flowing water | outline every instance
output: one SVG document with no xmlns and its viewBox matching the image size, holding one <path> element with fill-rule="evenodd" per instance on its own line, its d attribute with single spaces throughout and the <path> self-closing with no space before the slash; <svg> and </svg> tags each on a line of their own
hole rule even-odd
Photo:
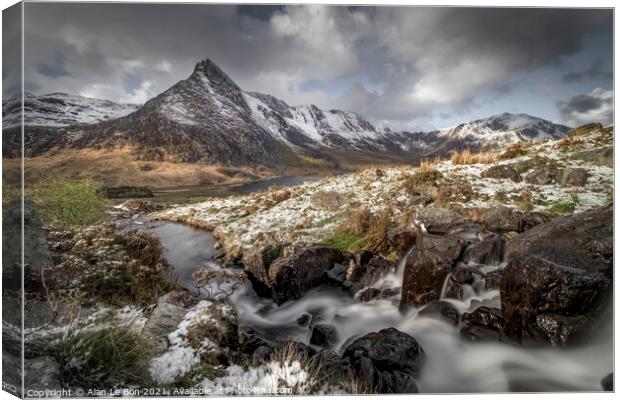
<svg viewBox="0 0 620 400">
<path fill-rule="evenodd" d="M 525 348 L 496 343 L 470 343 L 461 339 L 457 328 L 441 320 L 418 315 L 418 308 L 403 314 L 398 309 L 399 298 L 379 299 L 365 303 L 358 302 L 345 292 L 335 287 L 323 286 L 309 291 L 302 299 L 287 302 L 279 306 L 269 299 L 259 298 L 247 281 L 230 299 L 237 309 L 242 327 L 251 327 L 264 337 L 274 339 L 292 339 L 308 343 L 311 332 L 307 323 L 299 324 L 300 317 L 306 316 L 306 321 L 330 324 L 337 329 L 339 340 L 332 350 L 339 351 L 347 339 L 389 327 L 394 327 L 413 336 L 422 346 L 426 354 L 426 362 L 421 375 L 417 380 L 420 392 L 499 392 L 525 390 L 530 391 L 552 391 L 601 390 L 600 379 L 613 370 L 612 315 L 587 346 L 570 350 L 547 348 Z M 162 221 L 151 222 L 139 219 L 122 222 L 120 229 L 143 229 L 158 235 L 165 250 L 166 257 L 180 279 L 181 284 L 190 290 L 195 290 L 191 274 L 202 267 L 223 268 L 212 260 L 214 240 L 210 232 L 177 223 Z M 493 307 L 500 307 L 499 290 L 487 290 L 475 285 L 466 289 L 463 300 L 445 298 L 461 312 L 471 311 L 481 304 Z M 401 261 L 395 271 L 376 283 L 373 287 L 397 287 L 401 285 L 405 261 Z"/>
</svg>

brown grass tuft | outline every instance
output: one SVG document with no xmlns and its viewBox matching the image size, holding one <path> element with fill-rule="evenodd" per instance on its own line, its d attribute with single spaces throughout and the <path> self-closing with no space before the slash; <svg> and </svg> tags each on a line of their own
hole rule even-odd
<svg viewBox="0 0 620 400">
<path fill-rule="evenodd" d="M 469 149 L 464 149 L 460 151 L 456 151 L 452 153 L 451 158 L 452 163 L 456 165 L 473 164 L 488 164 L 492 163 L 496 160 L 497 156 L 494 152 L 482 152 L 474 153 Z"/>
<path fill-rule="evenodd" d="M 511 159 L 527 155 L 528 149 L 531 145 L 531 143 L 526 141 L 522 141 L 524 142 L 519 142 L 512 145 L 497 158 L 502 159 Z"/>
</svg>

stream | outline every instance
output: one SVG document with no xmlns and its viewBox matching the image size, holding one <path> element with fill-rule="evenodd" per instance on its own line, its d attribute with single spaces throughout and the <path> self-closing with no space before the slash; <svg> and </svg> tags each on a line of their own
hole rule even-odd
<svg viewBox="0 0 620 400">
<path fill-rule="evenodd" d="M 270 299 L 258 297 L 247 280 L 229 299 L 237 309 L 241 327 L 252 327 L 259 335 L 272 340 L 292 339 L 308 344 L 311 333 L 308 321 L 300 325 L 299 318 L 334 326 L 338 333 L 338 343 L 331 349 L 338 352 L 349 338 L 357 337 L 389 327 L 394 327 L 413 336 L 426 352 L 426 361 L 420 377 L 416 379 L 420 392 L 437 393 L 532 391 L 601 391 L 601 378 L 613 371 L 612 319 L 611 312 L 603 326 L 586 346 L 568 349 L 518 347 L 500 343 L 471 343 L 460 338 L 459 328 L 438 319 L 418 315 L 419 309 L 413 309 L 404 314 L 398 310 L 399 298 L 378 299 L 365 303 L 358 302 L 342 289 L 329 286 L 318 287 L 306 293 L 305 297 L 278 306 Z M 224 268 L 212 259 L 215 241 L 211 232 L 178 223 L 163 221 L 150 221 L 143 218 L 119 221 L 119 229 L 141 229 L 159 236 L 169 263 L 175 270 L 169 276 L 177 278 L 180 284 L 189 290 L 196 291 L 191 273 L 203 267 Z M 461 313 L 473 310 L 481 305 L 500 307 L 499 290 L 485 290 L 476 284 L 467 288 L 464 300 L 442 299 L 453 304 Z M 404 257 L 395 271 L 376 283 L 375 287 L 387 286 L 396 287 L 401 286 L 404 269 Z"/>
</svg>

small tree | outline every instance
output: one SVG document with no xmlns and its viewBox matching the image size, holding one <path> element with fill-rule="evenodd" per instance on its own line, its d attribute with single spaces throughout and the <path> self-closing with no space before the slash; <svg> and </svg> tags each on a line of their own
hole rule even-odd
<svg viewBox="0 0 620 400">
<path fill-rule="evenodd" d="M 238 288 L 242 286 L 246 278 L 245 272 L 232 273 L 222 269 L 212 269 L 208 267 L 205 267 L 193 273 L 193 277 L 195 281 L 195 287 L 209 298 L 218 300 L 230 298 Z"/>
<path fill-rule="evenodd" d="M 95 222 L 101 218 L 108 202 L 101 193 L 99 184 L 88 178 L 77 179 L 57 178 L 51 178 L 40 182 L 28 192 L 35 202 L 45 220 L 66 225 L 86 225 Z"/>
</svg>

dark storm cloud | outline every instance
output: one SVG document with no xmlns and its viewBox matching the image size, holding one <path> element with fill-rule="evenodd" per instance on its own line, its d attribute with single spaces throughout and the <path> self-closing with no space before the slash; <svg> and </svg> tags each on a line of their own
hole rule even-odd
<svg viewBox="0 0 620 400">
<path fill-rule="evenodd" d="M 570 111 L 574 111 L 582 113 L 585 112 L 600 108 L 602 102 L 600 98 L 594 97 L 590 95 L 585 95 L 577 95 L 573 97 L 565 104 L 564 109 Z"/>
<path fill-rule="evenodd" d="M 70 76 L 70 74 L 65 68 L 64 61 L 61 55 L 55 59 L 48 63 L 41 63 L 37 65 L 37 72 L 45 76 L 53 79 L 65 76 Z"/>
<path fill-rule="evenodd" d="M 613 91 L 600 88 L 596 88 L 591 93 L 583 94 L 577 94 L 573 96 L 567 101 L 558 103 L 558 107 L 562 115 L 567 121 L 571 121 L 575 126 L 592 122 L 600 122 L 604 124 L 608 124 L 612 122 L 613 118 Z"/>
<path fill-rule="evenodd" d="M 580 72 L 568 72 L 562 76 L 563 81 L 570 83 L 576 83 L 591 80 L 611 80 L 613 77 L 612 71 L 604 69 L 602 59 L 597 59 L 599 60 L 594 61 L 588 69 Z"/>
<path fill-rule="evenodd" d="M 51 91 L 68 91 L 120 101 L 143 101 L 189 75 L 197 61 L 208 57 L 218 64 L 243 88 L 271 93 L 292 104 L 313 103 L 324 107 L 349 109 L 385 119 L 406 119 L 427 113 L 439 106 L 464 110 L 474 104 L 474 97 L 485 91 L 508 96 L 515 76 L 547 66 L 560 68 L 563 58 L 582 51 L 584 35 L 611 35 L 611 12 L 607 10 L 434 8 L 408 7 L 235 6 L 184 4 L 88 4 L 26 3 L 27 80 Z M 334 100 L 332 94 L 341 80 L 362 75 L 382 90 L 375 91 L 356 84 Z M 48 63 L 61 53 L 67 75 L 51 77 L 36 70 L 37 65 Z"/>
<path fill-rule="evenodd" d="M 284 10 L 284 6 L 280 5 L 242 5 L 237 7 L 240 15 L 244 15 L 262 20 L 267 21 L 277 12 L 280 12 Z"/>
</svg>

